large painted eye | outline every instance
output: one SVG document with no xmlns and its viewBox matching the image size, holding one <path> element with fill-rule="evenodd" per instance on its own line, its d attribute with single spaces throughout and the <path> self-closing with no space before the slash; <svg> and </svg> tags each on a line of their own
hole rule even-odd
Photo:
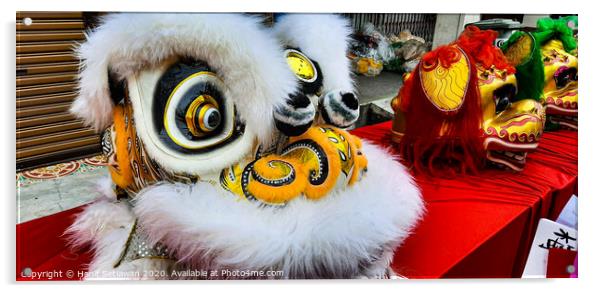
<svg viewBox="0 0 602 293">
<path fill-rule="evenodd" d="M 577 79 L 577 69 L 573 67 L 570 68 L 565 66 L 562 66 L 555 72 L 554 77 L 557 89 L 560 89 L 565 87 L 569 82 L 578 80 Z"/>
<path fill-rule="evenodd" d="M 191 60 L 182 60 L 169 67 L 161 77 L 156 87 L 153 108 L 153 122 L 161 141 L 170 148 L 185 153 L 200 153 L 208 151 L 232 140 L 243 132 L 243 125 L 237 120 L 234 106 L 231 100 L 226 97 L 226 88 L 221 80 L 208 65 L 202 62 Z"/>
<path fill-rule="evenodd" d="M 210 95 L 200 95 L 188 105 L 186 112 L 185 118 L 189 133 L 190 136 L 198 138 L 208 135 L 219 127 L 221 123 L 221 116 L 217 102 Z"/>
<path fill-rule="evenodd" d="M 495 102 L 496 108 L 496 115 L 506 110 L 512 103 L 516 94 L 516 87 L 511 84 L 507 84 L 497 89 L 493 93 L 493 97 Z"/>
<path fill-rule="evenodd" d="M 309 58 L 299 50 L 290 48 L 290 49 L 285 50 L 285 57 L 290 69 L 296 76 L 301 83 L 302 87 L 302 92 L 307 95 L 319 95 L 323 85 L 323 77 L 318 63 Z"/>
</svg>

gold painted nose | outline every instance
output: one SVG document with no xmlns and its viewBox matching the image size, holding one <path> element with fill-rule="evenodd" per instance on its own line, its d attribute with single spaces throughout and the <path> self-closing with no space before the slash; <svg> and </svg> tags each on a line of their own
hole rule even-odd
<svg viewBox="0 0 602 293">
<path fill-rule="evenodd" d="M 515 113 L 520 114 L 518 113 L 529 114 L 534 114 L 538 115 L 542 112 L 543 108 L 543 106 L 537 101 L 529 99 L 525 99 L 525 100 L 516 101 L 512 103 L 511 108 L 510 110 Z"/>
</svg>

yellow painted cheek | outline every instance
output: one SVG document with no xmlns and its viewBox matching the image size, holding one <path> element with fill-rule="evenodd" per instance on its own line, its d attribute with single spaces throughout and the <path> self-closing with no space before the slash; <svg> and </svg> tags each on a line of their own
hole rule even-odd
<svg viewBox="0 0 602 293">
<path fill-rule="evenodd" d="M 495 113 L 495 102 L 493 98 L 493 88 L 489 86 L 481 86 L 479 87 L 481 98 L 481 107 L 483 111 L 483 121 L 487 121 L 485 120 L 492 118 Z"/>
<path fill-rule="evenodd" d="M 485 127 L 486 127 L 489 120 L 495 118 L 496 114 L 496 106 L 494 98 L 494 91 L 500 88 L 505 85 L 510 84 L 514 85 L 516 88 L 517 84 L 516 79 L 514 74 L 505 76 L 507 77 L 504 80 L 499 78 L 494 79 L 492 83 L 481 85 L 479 87 L 481 98 L 481 106 L 483 113 L 483 123 Z"/>
<path fill-rule="evenodd" d="M 238 164 L 230 168 L 225 169 L 221 172 L 220 177 L 220 183 L 223 188 L 243 198 L 244 198 L 244 193 L 242 189 L 241 179 L 241 175 L 243 171 L 241 167 Z"/>
<path fill-rule="evenodd" d="M 129 133 L 128 128 L 125 123 L 125 110 L 123 106 L 119 105 L 114 107 L 113 114 L 114 123 L 113 128 L 113 135 L 115 136 L 113 139 L 113 145 L 117 166 L 109 166 L 109 169 L 113 182 L 118 186 L 125 189 L 132 184 L 134 180 L 130 162 L 130 151 L 128 148 Z"/>
<path fill-rule="evenodd" d="M 554 90 L 556 89 L 556 86 L 554 78 L 554 73 L 558 70 L 559 66 L 555 65 L 546 65 L 548 66 L 544 66 L 544 73 L 545 81 L 544 92 Z"/>
<path fill-rule="evenodd" d="M 498 114 L 495 118 L 488 121 L 485 129 L 487 134 L 491 135 L 495 132 L 490 131 L 490 127 L 494 129 L 501 137 L 501 133 L 504 132 L 508 134 L 506 138 L 512 142 L 517 143 L 529 143 L 538 140 L 543 130 L 543 122 L 545 119 L 545 113 L 541 104 L 534 100 L 526 99 L 524 100 L 516 101 L 506 110 Z M 523 136 L 525 133 L 527 137 Z"/>
</svg>

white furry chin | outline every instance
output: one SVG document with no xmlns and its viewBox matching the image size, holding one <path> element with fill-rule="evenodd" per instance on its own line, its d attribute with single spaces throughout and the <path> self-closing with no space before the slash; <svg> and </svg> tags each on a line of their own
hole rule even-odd
<svg viewBox="0 0 602 293">
<path fill-rule="evenodd" d="M 160 242 L 169 248 L 180 262 L 195 268 L 209 269 L 280 270 L 284 272 L 284 278 L 350 278 L 381 275 L 387 270 L 395 249 L 408 235 L 422 213 L 423 205 L 420 194 L 403 166 L 392 159 L 392 155 L 366 142 L 363 149 L 370 163 L 368 172 L 361 181 L 344 190 L 333 192 L 320 201 L 311 201 L 301 198 L 291 201 L 285 208 L 260 207 L 224 192 L 220 188 L 204 182 L 192 185 L 166 183 L 152 186 L 142 191 L 135 202 L 134 212 L 142 228 L 152 242 Z"/>
</svg>

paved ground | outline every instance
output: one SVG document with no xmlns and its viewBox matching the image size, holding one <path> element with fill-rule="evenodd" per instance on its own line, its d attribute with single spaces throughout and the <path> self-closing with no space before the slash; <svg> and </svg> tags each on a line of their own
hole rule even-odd
<svg viewBox="0 0 602 293">
<path fill-rule="evenodd" d="M 85 204 L 91 201 L 97 197 L 96 186 L 99 179 L 109 176 L 106 167 L 101 163 L 102 157 L 97 157 L 80 160 L 22 172 L 16 174 L 17 202 L 18 209 L 17 214 L 17 223 L 23 222 L 48 215 Z"/>
<path fill-rule="evenodd" d="M 402 78 L 401 74 L 383 71 L 381 74 L 375 77 L 359 76 L 355 76 L 360 102 L 360 104 L 365 104 L 379 100 L 389 100 L 396 96 L 402 83 Z"/>
<path fill-rule="evenodd" d="M 96 198 L 98 194 L 95 190 L 96 184 L 100 178 L 108 176 L 108 171 L 102 162 L 102 157 L 97 157 L 59 164 L 43 168 L 17 173 L 17 202 L 18 206 L 17 219 L 18 223 L 31 220 L 85 204 Z M 374 77 L 356 76 L 356 80 L 360 101 L 366 115 L 375 111 L 368 111 L 370 103 L 390 112 L 390 100 L 396 95 L 401 84 L 401 74 L 382 72 L 380 76 Z M 378 120 L 364 118 L 358 126 Z M 381 119 L 390 119 L 385 116 L 373 114 Z"/>
</svg>

